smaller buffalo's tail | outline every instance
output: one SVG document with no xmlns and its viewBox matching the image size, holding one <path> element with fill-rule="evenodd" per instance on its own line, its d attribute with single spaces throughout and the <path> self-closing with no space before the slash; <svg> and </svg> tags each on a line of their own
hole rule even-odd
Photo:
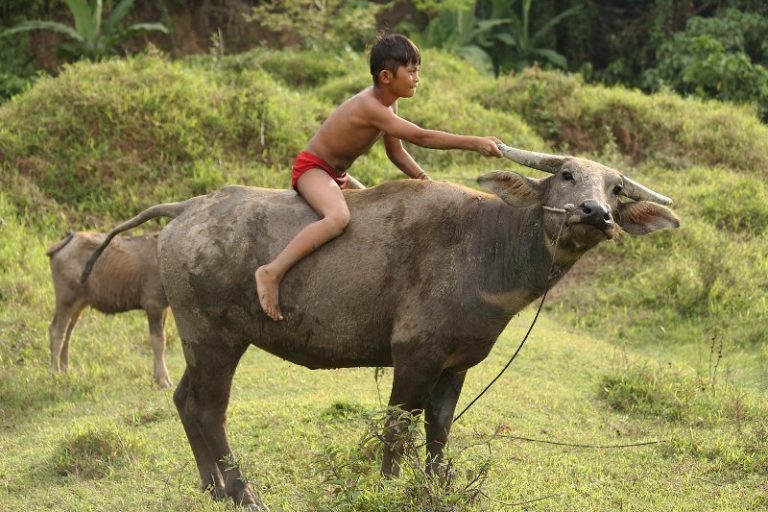
<svg viewBox="0 0 768 512">
<path fill-rule="evenodd" d="M 96 249 L 87 262 L 80 279 L 80 283 L 85 283 L 89 276 L 97 260 L 113 238 L 120 233 L 140 225 L 149 220 L 161 217 L 166 217 L 175 218 L 184 212 L 195 201 L 200 197 L 196 197 L 185 201 L 155 205 L 143 211 L 131 219 L 119 225 L 108 233 L 102 244 Z"/>
<path fill-rule="evenodd" d="M 52 246 L 47 250 L 46 255 L 51 258 L 68 244 L 72 239 L 75 235 L 75 232 L 69 231 L 64 239 L 63 239 Z"/>
</svg>

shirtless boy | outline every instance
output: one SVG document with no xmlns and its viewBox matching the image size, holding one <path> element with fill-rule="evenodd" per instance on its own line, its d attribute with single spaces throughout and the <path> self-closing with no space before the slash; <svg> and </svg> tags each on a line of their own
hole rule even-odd
<svg viewBox="0 0 768 512">
<path fill-rule="evenodd" d="M 413 179 L 430 179 L 402 145 L 402 140 L 427 148 L 474 150 L 485 156 L 503 156 L 496 144 L 501 141 L 495 137 L 478 137 L 424 129 L 402 118 L 397 115 L 397 99 L 413 97 L 419 81 L 420 54 L 416 46 L 406 37 L 398 34 L 389 34 L 379 38 L 370 51 L 370 65 L 373 84 L 340 105 L 322 125 L 296 159 L 292 174 L 292 186 L 320 216 L 319 220 L 304 227 L 273 261 L 258 268 L 255 273 L 258 296 L 262 309 L 274 321 L 283 320 L 279 304 L 279 283 L 288 270 L 301 259 L 325 243 L 341 234 L 349 223 L 350 214 L 341 189 L 364 187 L 347 173 L 347 169 L 380 138 L 383 138 L 388 158 L 403 172 Z"/>
</svg>

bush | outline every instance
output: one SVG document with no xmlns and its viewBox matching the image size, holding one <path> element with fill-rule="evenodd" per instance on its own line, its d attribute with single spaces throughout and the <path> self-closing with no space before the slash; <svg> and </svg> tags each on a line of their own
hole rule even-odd
<svg viewBox="0 0 768 512">
<path fill-rule="evenodd" d="M 99 64 L 81 63 L 67 67 L 59 77 L 43 79 L 26 94 L 8 103 L 0 112 L 0 165 L 18 171 L 18 175 L 33 182 L 49 197 L 84 212 L 103 212 L 121 216 L 147 205 L 206 193 L 228 181 L 243 181 L 249 177 L 239 169 L 246 164 L 279 165 L 281 173 L 272 186 L 286 184 L 290 160 L 309 138 L 327 111 L 312 95 L 294 93 L 280 85 L 264 71 L 254 70 L 231 75 L 190 68 L 157 57 L 143 56 L 135 59 L 113 60 Z M 38 122 L 28 123 L 34 117 Z"/>
<path fill-rule="evenodd" d="M 764 121 L 768 120 L 768 69 L 762 65 L 768 57 L 768 47 L 764 47 L 764 35 L 768 29 L 768 19 L 756 14 L 744 13 L 734 9 L 727 9 L 722 16 L 711 18 L 694 17 L 689 20 L 686 30 L 678 33 L 660 46 L 657 53 L 658 63 L 656 67 L 647 71 L 643 79 L 653 88 L 657 89 L 660 84 L 666 84 L 681 93 L 739 103 L 753 103 L 757 105 L 759 115 Z"/>
<path fill-rule="evenodd" d="M 474 91 L 474 97 L 487 108 L 518 113 L 541 136 L 565 152 L 596 154 L 612 142 L 634 163 L 654 161 L 679 169 L 694 165 L 721 166 L 745 172 L 767 175 L 768 169 L 768 127 L 760 123 L 751 111 L 715 102 L 686 100 L 667 92 L 650 95 L 617 87 L 587 85 L 576 75 L 567 75 L 530 68 L 521 75 L 507 75 L 494 82 L 486 82 Z"/>
<path fill-rule="evenodd" d="M 144 455 L 144 443 L 143 439 L 113 425 L 103 429 L 91 428 L 78 432 L 62 442 L 54 458 L 54 462 L 57 472 L 62 475 L 71 475 L 81 479 L 99 479 L 110 475 L 115 471 L 125 466 L 139 462 Z"/>
<path fill-rule="evenodd" d="M 0 37 L 0 102 L 20 93 L 35 81 L 36 77 L 35 67 L 27 49 L 28 43 L 28 37 L 24 36 Z"/>
<path fill-rule="evenodd" d="M 219 60 L 213 59 L 209 56 L 196 56 L 188 57 L 185 62 L 193 66 L 198 66 L 212 70 L 232 74 L 239 74 L 249 70 L 262 69 L 277 79 L 292 87 L 313 88 L 321 85 L 330 79 L 346 74 L 351 67 L 355 67 L 363 61 L 354 52 L 338 56 L 330 55 L 326 52 L 313 51 L 277 50 L 260 48 L 239 54 L 228 55 Z"/>
</svg>

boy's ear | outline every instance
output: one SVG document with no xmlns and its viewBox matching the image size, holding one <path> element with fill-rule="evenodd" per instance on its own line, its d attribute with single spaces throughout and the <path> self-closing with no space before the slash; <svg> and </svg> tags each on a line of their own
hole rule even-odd
<svg viewBox="0 0 768 512">
<path fill-rule="evenodd" d="M 384 69 L 379 72 L 378 80 L 379 78 L 379 83 L 388 84 L 392 82 L 390 81 L 393 81 L 395 77 L 393 73 L 389 70 L 388 69 Z"/>
<path fill-rule="evenodd" d="M 528 207 L 540 202 L 542 198 L 544 190 L 543 180 L 539 180 L 520 175 L 514 172 L 501 170 L 487 173 L 477 178 L 477 182 L 484 188 L 498 195 L 503 201 L 512 206 L 517 207 Z"/>
</svg>

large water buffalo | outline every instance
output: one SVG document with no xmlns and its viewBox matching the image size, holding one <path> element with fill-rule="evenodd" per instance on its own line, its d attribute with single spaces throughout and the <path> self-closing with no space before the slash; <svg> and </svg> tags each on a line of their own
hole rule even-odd
<svg viewBox="0 0 768 512">
<path fill-rule="evenodd" d="M 159 216 L 175 217 L 161 232 L 158 251 L 162 279 L 182 341 L 187 368 L 173 396 L 205 487 L 254 510 L 267 510 L 257 495 L 244 483 L 237 468 L 225 470 L 224 461 L 232 456 L 224 428 L 231 384 L 239 359 L 251 344 L 307 368 L 394 366 L 390 405 L 425 414 L 429 470 L 438 468 L 466 371 L 484 359 L 513 315 L 537 298 L 591 248 L 624 232 L 637 235 L 680 225 L 674 213 L 660 204 L 670 200 L 598 163 L 584 159 L 528 152 L 502 146 L 503 153 L 519 163 L 554 174 L 542 181 L 506 171 L 493 171 L 477 179 L 491 194 L 446 182 L 402 180 L 359 191 L 345 191 L 352 219 L 346 232 L 294 266 L 281 285 L 281 305 L 286 320 L 274 323 L 261 311 L 253 279 L 254 270 L 274 257 L 299 230 L 317 217 L 294 192 L 234 186 L 185 201 L 154 206 L 113 230 L 110 236 Z M 396 442 L 385 447 L 382 470 L 385 475 L 397 475 L 401 454 Z M 396 436 L 399 425 L 389 422 L 390 441 Z M 620 200 L 621 194 L 635 201 Z"/>
</svg>

